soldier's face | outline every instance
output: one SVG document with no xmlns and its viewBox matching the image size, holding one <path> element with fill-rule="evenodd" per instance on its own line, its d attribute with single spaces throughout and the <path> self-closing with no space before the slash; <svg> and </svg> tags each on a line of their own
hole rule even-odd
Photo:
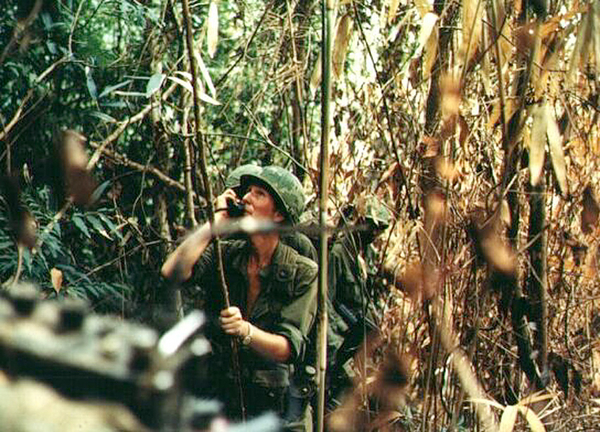
<svg viewBox="0 0 600 432">
<path fill-rule="evenodd" d="M 282 222 L 283 217 L 276 208 L 275 201 L 269 192 L 264 188 L 258 185 L 250 185 L 247 190 L 243 198 L 243 201 L 246 206 L 246 214 L 257 218 L 270 219 L 276 222 Z"/>
</svg>

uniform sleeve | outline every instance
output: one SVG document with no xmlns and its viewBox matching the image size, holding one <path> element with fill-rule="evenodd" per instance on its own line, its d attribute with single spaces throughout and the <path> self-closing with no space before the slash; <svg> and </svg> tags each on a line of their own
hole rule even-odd
<svg viewBox="0 0 600 432">
<path fill-rule="evenodd" d="M 343 272 L 342 268 L 343 266 L 343 262 L 337 251 L 335 246 L 329 254 L 328 271 L 328 297 L 332 304 L 335 302 L 337 294 L 338 282 L 341 277 Z"/>
<path fill-rule="evenodd" d="M 194 270 L 194 274 L 196 279 L 200 282 L 206 282 L 214 278 L 214 270 L 216 266 L 215 248 L 214 243 L 211 243 L 200 257 L 195 265 Z"/>
<path fill-rule="evenodd" d="M 292 298 L 290 302 L 282 307 L 281 312 L 281 322 L 275 326 L 274 333 L 281 335 L 287 338 L 290 344 L 292 353 L 288 362 L 293 363 L 300 358 L 303 354 L 310 330 L 315 320 L 317 309 L 317 266 L 313 263 L 309 263 L 308 258 L 306 261 L 302 261 L 298 268 L 294 282 L 294 291 L 300 294 Z"/>
</svg>

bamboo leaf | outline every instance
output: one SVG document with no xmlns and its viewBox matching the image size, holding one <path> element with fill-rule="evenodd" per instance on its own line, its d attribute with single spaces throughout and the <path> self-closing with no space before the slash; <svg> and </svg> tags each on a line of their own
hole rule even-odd
<svg viewBox="0 0 600 432">
<path fill-rule="evenodd" d="M 400 0 L 390 0 L 390 3 L 388 11 L 388 15 L 387 19 L 389 25 L 394 19 L 399 6 Z"/>
<path fill-rule="evenodd" d="M 423 78 L 427 80 L 435 63 L 437 53 L 439 34 L 437 24 L 437 15 L 433 14 L 428 14 L 426 23 L 427 27 L 426 31 L 430 31 L 423 50 Z M 431 24 L 431 29 L 428 28 Z"/>
<path fill-rule="evenodd" d="M 547 432 L 544 425 L 539 418 L 532 409 L 521 405 L 517 405 L 519 412 L 524 416 L 533 432 Z"/>
<path fill-rule="evenodd" d="M 333 74 L 335 78 L 339 78 L 343 74 L 343 70 L 348 47 L 352 34 L 353 22 L 350 14 L 346 13 L 339 20 L 337 25 L 336 34 L 333 45 L 332 58 Z"/>
<path fill-rule="evenodd" d="M 586 14 L 582 20 L 577 34 L 577 38 L 570 61 L 566 79 L 568 83 L 572 83 L 575 73 L 579 68 L 582 61 L 587 58 L 587 54 L 589 49 L 589 41 L 591 30 L 589 14 Z"/>
<path fill-rule="evenodd" d="M 209 72 L 203 60 L 200 52 L 196 52 L 196 57 L 198 65 L 205 83 L 209 90 L 212 97 L 216 99 L 216 90 L 213 83 Z"/>
<path fill-rule="evenodd" d="M 90 95 L 93 99 L 97 99 L 98 98 L 97 87 L 95 82 L 92 76 L 91 69 L 89 66 L 85 66 L 86 84 Z"/>
<path fill-rule="evenodd" d="M 529 160 L 530 180 L 531 186 L 537 186 L 539 183 L 543 173 L 547 126 L 547 122 L 546 113 L 545 102 L 543 105 L 537 105 L 533 107 L 531 114 L 533 123 L 531 129 L 529 148 Z"/>
<path fill-rule="evenodd" d="M 222 104 L 217 100 L 207 94 L 201 89 L 199 96 L 200 100 L 203 100 L 201 101 L 217 106 Z"/>
<path fill-rule="evenodd" d="M 512 432 L 517 418 L 518 412 L 519 412 L 517 406 L 509 405 L 504 410 L 501 417 L 499 428 L 499 432 Z"/>
<path fill-rule="evenodd" d="M 98 97 L 99 99 L 113 92 L 114 91 L 131 83 L 134 80 L 129 79 L 125 81 L 112 86 L 107 87 L 102 91 Z"/>
<path fill-rule="evenodd" d="M 213 58 L 217 48 L 218 42 L 218 38 L 219 20 L 217 2 L 213 0 L 210 4 L 209 7 L 207 22 L 207 47 L 209 56 Z"/>
<path fill-rule="evenodd" d="M 165 75 L 161 73 L 157 73 L 157 74 L 152 75 L 148 81 L 146 88 L 146 97 L 148 97 L 152 96 L 155 92 L 159 90 L 163 83 L 165 78 Z"/>
<path fill-rule="evenodd" d="M 116 123 L 117 121 L 114 117 L 98 111 L 94 111 L 89 114 L 105 122 L 110 123 Z"/>
<path fill-rule="evenodd" d="M 418 56 L 422 51 L 429 40 L 436 26 L 439 16 L 432 12 L 426 14 L 423 18 L 419 35 L 418 43 L 418 47 L 416 52 Z"/>
<path fill-rule="evenodd" d="M 493 27 L 490 39 L 492 41 L 497 39 L 499 46 L 499 57 L 498 62 L 500 66 L 500 70 L 505 74 L 505 70 L 508 64 L 508 61 L 512 55 L 512 51 L 513 47 L 511 41 L 512 39 L 509 33 L 508 19 L 503 1 L 499 0 L 493 0 L 493 6 L 489 10 L 491 14 L 492 8 L 495 12 L 495 23 L 491 15 L 489 21 L 493 23 Z"/>
<path fill-rule="evenodd" d="M 462 4 L 463 9 L 462 20 L 462 43 L 459 55 L 461 64 L 466 68 L 471 59 L 474 55 L 478 47 L 482 32 L 482 28 L 480 24 L 482 20 L 483 9 L 481 0 L 464 0 Z"/>
<path fill-rule="evenodd" d="M 546 393 L 542 391 L 539 391 L 532 394 L 521 399 L 517 404 L 518 405 L 525 406 L 536 403 L 555 398 L 557 396 L 552 393 Z"/>
<path fill-rule="evenodd" d="M 489 405 L 498 409 L 503 410 L 505 409 L 505 407 L 499 403 L 494 400 L 489 399 L 475 398 L 471 398 L 468 400 L 472 403 L 476 403 Z"/>
<path fill-rule="evenodd" d="M 427 0 L 415 0 L 415 6 L 421 18 L 424 18 L 432 9 L 431 3 Z"/>
<path fill-rule="evenodd" d="M 591 3 L 589 15 L 590 15 L 590 20 L 594 25 L 589 27 L 591 27 L 592 36 L 593 38 L 594 58 L 596 70 L 600 70 L 600 5 L 598 1 L 595 1 Z"/>
<path fill-rule="evenodd" d="M 562 142 L 562 137 L 556 120 L 548 105 L 547 107 L 547 136 L 549 145 L 550 155 L 554 172 L 562 195 L 566 197 L 568 194 L 567 171 L 565 157 Z"/>
<path fill-rule="evenodd" d="M 193 93 L 193 88 L 190 81 L 188 80 L 184 80 L 174 76 L 169 76 L 168 79 L 178 84 L 187 90 L 191 93 Z"/>
</svg>

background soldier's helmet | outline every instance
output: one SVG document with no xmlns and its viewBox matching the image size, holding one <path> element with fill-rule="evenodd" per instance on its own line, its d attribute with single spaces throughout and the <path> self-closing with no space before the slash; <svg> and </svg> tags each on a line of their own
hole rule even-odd
<svg viewBox="0 0 600 432">
<path fill-rule="evenodd" d="M 383 229 L 387 228 L 390 224 L 392 217 L 391 213 L 388 208 L 377 199 L 373 197 L 370 197 L 367 202 L 365 208 L 365 219 L 370 220 L 379 228 Z"/>
<path fill-rule="evenodd" d="M 238 167 L 233 170 L 228 176 L 225 181 L 225 187 L 229 189 L 234 189 L 239 194 L 237 189 L 241 187 L 241 176 L 248 174 L 257 174 L 263 169 L 256 165 L 249 164 L 245 164 Z"/>
<path fill-rule="evenodd" d="M 277 208 L 281 211 L 288 222 L 295 224 L 299 221 L 300 217 L 304 210 L 305 204 L 305 197 L 302 185 L 296 176 L 286 169 L 276 166 L 268 166 L 261 169 L 259 173 L 255 173 L 245 174 L 241 176 L 241 183 L 243 188 L 246 188 L 249 183 L 255 182 L 265 187 L 272 195 L 275 201 Z"/>
</svg>

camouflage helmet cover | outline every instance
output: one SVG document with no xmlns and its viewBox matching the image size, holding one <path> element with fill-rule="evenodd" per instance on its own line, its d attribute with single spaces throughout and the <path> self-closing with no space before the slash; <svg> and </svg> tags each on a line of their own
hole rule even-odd
<svg viewBox="0 0 600 432">
<path fill-rule="evenodd" d="M 381 201 L 374 197 L 369 197 L 366 203 L 365 210 L 365 219 L 369 219 L 373 221 L 375 225 L 381 228 L 389 226 L 392 218 L 391 213 L 389 210 Z"/>
<path fill-rule="evenodd" d="M 302 185 L 298 178 L 288 170 L 277 166 L 268 166 L 263 168 L 257 173 L 250 173 L 241 175 L 241 183 L 244 188 L 250 183 L 255 182 L 266 187 L 272 195 L 278 208 L 282 210 L 286 219 L 293 224 L 298 222 L 305 206 L 305 197 Z"/>
<path fill-rule="evenodd" d="M 225 187 L 229 189 L 233 189 L 237 188 L 241 186 L 241 176 L 247 174 L 256 174 L 260 172 L 262 168 L 256 165 L 249 164 L 245 164 L 238 167 L 233 170 L 227 177 L 225 181 Z"/>
</svg>

